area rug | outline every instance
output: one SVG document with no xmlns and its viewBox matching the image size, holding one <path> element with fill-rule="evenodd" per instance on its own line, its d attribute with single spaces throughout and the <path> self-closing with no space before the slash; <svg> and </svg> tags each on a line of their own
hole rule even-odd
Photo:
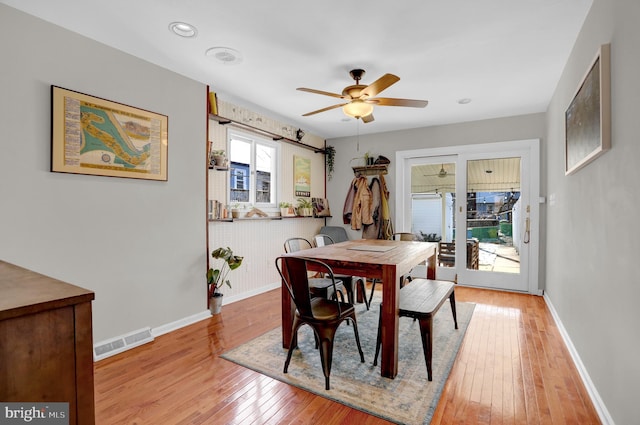
<svg viewBox="0 0 640 425">
<path fill-rule="evenodd" d="M 366 363 L 361 363 L 355 342 L 353 327 L 343 322 L 336 333 L 331 377 L 331 390 L 325 390 L 319 353 L 315 348 L 312 329 L 305 325 L 298 332 L 299 347 L 294 352 L 287 374 L 282 373 L 287 351 L 282 348 L 282 333 L 279 327 L 223 354 L 221 357 L 273 378 L 351 407 L 399 424 L 429 424 L 475 308 L 475 304 L 456 302 L 459 329 L 455 331 L 449 302 L 445 302 L 436 315 L 434 325 L 432 369 L 434 380 L 428 381 L 418 322 L 410 318 L 400 318 L 398 375 L 394 380 L 380 376 L 380 365 L 373 367 L 380 300 L 374 300 L 371 310 L 367 311 L 363 304 L 357 304 L 357 316 L 359 333 Z"/>
</svg>

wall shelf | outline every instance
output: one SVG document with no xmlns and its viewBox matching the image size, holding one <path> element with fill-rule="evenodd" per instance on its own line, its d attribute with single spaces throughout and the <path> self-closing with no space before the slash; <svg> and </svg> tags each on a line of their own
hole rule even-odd
<svg viewBox="0 0 640 425">
<path fill-rule="evenodd" d="M 209 222 L 224 222 L 247 221 L 266 221 L 277 220 L 300 219 L 321 219 L 330 218 L 330 216 L 284 216 L 286 217 L 278 216 L 271 216 L 267 217 L 243 217 L 220 219 L 208 219 Z"/>
<path fill-rule="evenodd" d="M 378 165 L 356 166 L 352 167 L 353 171 L 356 176 L 360 175 L 363 176 L 379 175 L 381 174 L 385 175 L 388 174 L 388 164 L 376 164 Z"/>
<path fill-rule="evenodd" d="M 250 130 L 262 135 L 266 135 L 275 141 L 279 141 L 284 142 L 314 151 L 314 153 L 320 153 L 324 154 L 326 153 L 324 149 L 320 148 L 297 141 L 269 131 L 258 128 L 252 125 L 231 119 L 226 118 L 213 114 L 209 114 L 210 118 L 222 125 L 232 124 L 241 128 Z"/>
</svg>

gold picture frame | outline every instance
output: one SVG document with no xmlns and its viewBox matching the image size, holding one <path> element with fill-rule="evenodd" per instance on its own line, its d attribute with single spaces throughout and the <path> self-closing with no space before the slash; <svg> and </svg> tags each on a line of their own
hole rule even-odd
<svg viewBox="0 0 640 425">
<path fill-rule="evenodd" d="M 570 175 L 582 168 L 611 148 L 611 112 L 610 65 L 610 43 L 601 46 L 565 112 L 565 175 Z"/>
<path fill-rule="evenodd" d="M 51 171 L 55 172 L 167 181 L 168 139 L 168 117 L 163 115 L 74 91 L 51 85 L 52 97 L 52 142 Z"/>
</svg>

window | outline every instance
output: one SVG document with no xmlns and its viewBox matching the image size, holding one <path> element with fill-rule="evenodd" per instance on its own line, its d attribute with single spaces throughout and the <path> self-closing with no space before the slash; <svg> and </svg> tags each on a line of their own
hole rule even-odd
<svg viewBox="0 0 640 425">
<path fill-rule="evenodd" d="M 230 158 L 230 168 L 229 203 L 234 204 L 250 204 L 260 207 L 275 207 L 277 203 L 276 196 L 278 159 L 279 155 L 279 145 L 271 141 L 252 135 L 229 130 L 228 134 Z"/>
</svg>

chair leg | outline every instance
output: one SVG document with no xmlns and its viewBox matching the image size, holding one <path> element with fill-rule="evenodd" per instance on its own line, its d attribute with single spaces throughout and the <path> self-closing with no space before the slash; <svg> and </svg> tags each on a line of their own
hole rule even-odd
<svg viewBox="0 0 640 425">
<path fill-rule="evenodd" d="M 359 286 L 359 288 L 362 294 L 363 299 L 367 310 L 371 309 L 370 308 L 370 303 L 367 299 L 366 294 L 366 288 L 365 279 L 359 278 L 357 280 L 356 292 Z"/>
<path fill-rule="evenodd" d="M 372 299 L 374 294 L 375 286 L 378 282 L 378 280 L 377 279 L 373 279 L 372 282 L 372 286 L 368 304 L 371 305 Z"/>
<path fill-rule="evenodd" d="M 302 324 L 295 316 L 294 321 L 292 328 L 292 332 L 291 339 L 287 356 L 284 366 L 283 373 L 287 373 L 288 369 L 291 359 L 293 351 L 297 346 L 297 334 L 298 330 Z"/>
<path fill-rule="evenodd" d="M 419 322 L 424 355 L 427 369 L 428 376 L 428 380 L 432 382 L 432 321 L 431 317 L 428 318 L 420 319 Z"/>
<path fill-rule="evenodd" d="M 373 364 L 375 366 L 377 366 L 377 359 L 380 351 L 381 345 L 381 335 L 382 313 L 382 305 L 381 303 L 380 308 L 378 327 L 375 354 Z"/>
<path fill-rule="evenodd" d="M 336 329 L 332 327 L 330 328 L 325 328 L 317 329 L 320 341 L 320 354 L 322 367 L 325 378 L 325 389 L 330 391 L 330 375 L 332 363 L 333 342 Z"/>
<path fill-rule="evenodd" d="M 359 333 L 358 331 L 356 318 L 355 311 L 351 317 L 350 317 L 353 323 L 354 332 L 358 350 L 361 358 L 361 362 L 364 363 L 365 361 L 364 356 L 359 337 Z"/>
</svg>

